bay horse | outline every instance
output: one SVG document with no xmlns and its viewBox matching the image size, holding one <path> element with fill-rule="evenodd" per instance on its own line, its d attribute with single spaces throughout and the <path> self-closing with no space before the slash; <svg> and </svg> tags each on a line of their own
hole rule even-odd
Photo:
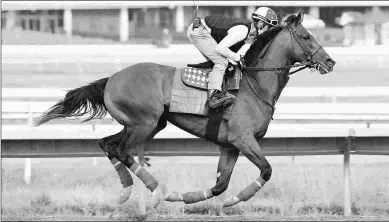
<svg viewBox="0 0 389 222">
<path fill-rule="evenodd" d="M 259 168 L 261 173 L 254 181 L 235 196 L 227 199 L 224 203 L 224 207 L 232 206 L 240 202 L 249 200 L 271 178 L 272 168 L 262 152 L 258 142 L 266 133 L 274 112 L 276 102 L 289 79 L 290 69 L 299 66 L 308 67 L 323 74 L 332 72 L 335 62 L 306 28 L 302 24 L 304 13 L 300 12 L 287 18 L 282 26 L 278 26 L 264 33 L 255 40 L 244 57 L 247 67 L 242 66 L 242 78 L 236 100 L 233 106 L 229 120 L 222 120 L 217 138 L 214 143 L 220 146 L 220 155 L 215 186 L 208 189 L 181 194 L 174 192 L 168 195 L 164 186 L 157 181 L 151 174 L 135 160 L 132 151 L 142 149 L 153 139 L 155 135 L 166 127 L 167 121 L 188 132 L 200 138 L 206 138 L 206 128 L 209 117 L 191 114 L 169 112 L 169 103 L 171 96 L 173 79 L 176 68 L 169 66 L 153 63 L 140 63 L 132 65 L 116 73 L 108 78 L 104 78 L 67 92 L 64 99 L 58 102 L 40 117 L 36 119 L 35 125 L 40 125 L 57 118 L 78 117 L 89 114 L 87 121 L 104 117 L 108 113 L 119 123 L 124 126 L 123 130 L 117 134 L 100 139 L 98 143 L 111 161 L 118 173 L 124 188 L 121 192 L 120 203 L 126 201 L 130 195 L 133 182 L 132 178 L 126 167 L 138 177 L 152 193 L 151 198 L 151 204 L 155 209 L 161 201 L 182 201 L 187 204 L 199 202 L 221 194 L 227 189 L 231 175 L 240 152 Z M 266 46 L 266 50 L 262 50 L 264 44 L 261 38 L 269 34 L 273 36 Z"/>
</svg>

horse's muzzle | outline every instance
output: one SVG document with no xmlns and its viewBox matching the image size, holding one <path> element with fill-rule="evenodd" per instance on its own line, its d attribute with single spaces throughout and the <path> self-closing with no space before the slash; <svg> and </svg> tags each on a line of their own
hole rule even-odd
<svg viewBox="0 0 389 222">
<path fill-rule="evenodd" d="M 336 63 L 333 59 L 329 58 L 327 58 L 324 64 L 320 63 L 315 64 L 317 65 L 316 70 L 317 70 L 322 74 L 327 74 L 333 71 L 333 68 Z"/>
</svg>

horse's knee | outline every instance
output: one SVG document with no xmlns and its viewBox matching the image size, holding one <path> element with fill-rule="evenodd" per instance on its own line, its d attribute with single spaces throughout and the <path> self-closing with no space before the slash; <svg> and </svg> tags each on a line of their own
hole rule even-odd
<svg viewBox="0 0 389 222">
<path fill-rule="evenodd" d="M 261 168 L 261 177 L 266 181 L 267 181 L 271 178 L 272 172 L 272 168 L 270 164 L 267 164 L 266 167 L 265 166 L 262 170 Z"/>
<path fill-rule="evenodd" d="M 213 195 L 213 196 L 217 196 L 221 195 L 224 191 L 226 191 L 228 187 L 228 183 L 226 182 L 222 182 L 224 183 L 216 184 L 217 185 L 212 188 L 211 187 L 211 191 Z"/>
</svg>

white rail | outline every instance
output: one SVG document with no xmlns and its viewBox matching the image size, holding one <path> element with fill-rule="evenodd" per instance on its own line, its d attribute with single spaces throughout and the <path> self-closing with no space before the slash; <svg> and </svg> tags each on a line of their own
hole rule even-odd
<svg viewBox="0 0 389 222">
<path fill-rule="evenodd" d="M 389 87 L 355 87 L 333 88 L 321 87 L 323 88 L 308 88 L 301 87 L 297 88 L 286 88 L 282 94 L 280 100 L 276 106 L 274 118 L 276 121 L 291 121 L 300 122 L 305 120 L 314 122 L 314 121 L 338 123 L 347 122 L 360 122 L 368 124 L 385 123 L 389 122 Z M 23 119 L 30 123 L 32 118 L 41 114 L 53 105 L 59 100 L 63 98 L 68 89 L 64 88 L 60 89 L 19 88 L 2 88 L 2 120 L 12 120 Z M 104 119 L 111 119 L 109 113 Z M 350 103 L 346 100 L 353 100 Z M 370 102 L 373 98 L 375 102 Z"/>
</svg>

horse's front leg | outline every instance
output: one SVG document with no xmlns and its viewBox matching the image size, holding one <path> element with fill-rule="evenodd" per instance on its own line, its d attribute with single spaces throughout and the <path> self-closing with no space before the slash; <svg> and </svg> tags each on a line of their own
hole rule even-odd
<svg viewBox="0 0 389 222">
<path fill-rule="evenodd" d="M 216 185 L 212 188 L 201 191 L 192 192 L 188 192 L 182 195 L 178 194 L 175 190 L 165 201 L 177 202 L 175 201 L 182 201 L 187 204 L 195 203 L 201 201 L 217 196 L 223 193 L 227 189 L 230 179 L 233 170 L 236 162 L 239 156 L 240 151 L 235 148 L 226 148 L 220 147 L 221 153 L 219 160 L 217 172 L 217 176 Z"/>
<path fill-rule="evenodd" d="M 246 201 L 255 195 L 256 192 L 260 190 L 263 186 L 270 178 L 272 174 L 272 170 L 271 166 L 263 154 L 261 150 L 257 141 L 254 136 L 252 132 L 245 132 L 244 130 L 240 130 L 234 135 L 229 138 L 230 143 L 240 150 L 245 156 L 261 170 L 260 176 L 244 189 L 236 196 L 232 197 L 225 201 L 223 207 L 227 207 L 232 206 L 242 201 Z"/>
</svg>

